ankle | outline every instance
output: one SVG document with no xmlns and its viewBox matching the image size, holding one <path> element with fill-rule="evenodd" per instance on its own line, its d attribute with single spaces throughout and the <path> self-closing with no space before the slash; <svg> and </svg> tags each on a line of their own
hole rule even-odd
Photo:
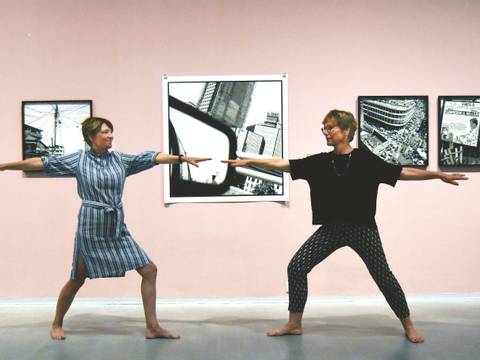
<svg viewBox="0 0 480 360">
<path fill-rule="evenodd" d="M 290 312 L 287 324 L 290 328 L 301 328 L 302 326 L 302 321 L 303 313 L 301 312 Z"/>
<path fill-rule="evenodd" d="M 414 328 L 414 327 L 413 323 L 409 317 L 408 318 L 402 319 L 401 318 L 401 322 L 403 326 L 405 329 L 410 328 Z"/>
<path fill-rule="evenodd" d="M 161 328 L 159 324 L 157 323 L 155 324 L 148 324 L 146 325 L 146 329 L 149 330 L 153 331 L 157 330 Z"/>
<path fill-rule="evenodd" d="M 289 320 L 286 325 L 288 326 L 286 327 L 293 328 L 300 328 L 302 327 L 302 323 L 297 321 L 293 321 Z"/>
</svg>

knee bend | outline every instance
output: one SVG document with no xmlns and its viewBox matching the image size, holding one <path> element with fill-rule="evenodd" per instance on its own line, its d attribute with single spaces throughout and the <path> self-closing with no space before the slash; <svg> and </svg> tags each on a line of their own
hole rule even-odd
<svg viewBox="0 0 480 360">
<path fill-rule="evenodd" d="M 151 279 L 155 279 L 157 275 L 157 268 L 155 264 L 149 264 L 151 265 L 147 265 L 142 273 L 142 275 L 144 278 Z"/>
<path fill-rule="evenodd" d="M 297 263 L 291 262 L 290 262 L 287 268 L 287 273 L 289 278 L 292 278 L 304 276 L 308 273 L 303 269 L 303 267 Z"/>
</svg>

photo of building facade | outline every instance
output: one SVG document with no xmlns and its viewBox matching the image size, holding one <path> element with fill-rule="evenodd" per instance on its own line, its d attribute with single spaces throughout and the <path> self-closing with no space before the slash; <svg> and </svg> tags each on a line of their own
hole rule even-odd
<svg viewBox="0 0 480 360">
<path fill-rule="evenodd" d="M 359 146 L 365 148 L 386 161 L 394 164 L 423 167 L 428 165 L 428 98 L 420 96 L 403 97 L 389 96 L 360 96 L 358 102 L 359 138 Z"/>
<path fill-rule="evenodd" d="M 235 135 L 236 141 L 236 158 L 286 157 L 284 141 L 286 137 L 284 126 L 284 113 L 282 105 L 282 95 L 285 90 L 281 80 L 257 81 L 246 81 L 168 81 L 168 94 L 181 102 L 206 114 L 213 120 L 228 127 Z M 274 196 L 281 197 L 285 195 L 285 176 L 280 172 L 267 170 L 251 167 L 235 168 L 235 177 L 227 191 L 222 194 L 226 199 L 232 197 L 243 198 L 247 201 L 254 201 L 255 196 Z M 205 166 L 195 169 L 187 164 L 183 164 L 181 168 L 185 180 L 194 182 L 212 178 L 223 179 L 223 176 L 217 176 L 211 174 L 224 173 L 223 165 L 218 165 L 218 169 L 209 169 Z M 179 135 L 180 151 L 186 151 L 190 144 L 197 141 L 184 131 L 183 138 Z M 178 136 L 182 125 L 175 112 L 170 111 L 169 120 Z M 207 146 L 216 147 L 215 143 L 211 142 Z M 210 173 L 195 176 L 203 171 Z"/>
</svg>

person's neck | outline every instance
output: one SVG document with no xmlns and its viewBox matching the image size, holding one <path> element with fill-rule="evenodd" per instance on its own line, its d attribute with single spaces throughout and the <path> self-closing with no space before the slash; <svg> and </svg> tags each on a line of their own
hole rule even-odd
<svg viewBox="0 0 480 360">
<path fill-rule="evenodd" d="M 333 152 L 336 154 L 338 154 L 342 155 L 351 153 L 353 150 L 349 143 L 345 143 L 347 144 L 339 144 L 335 146 Z"/>
<path fill-rule="evenodd" d="M 102 149 L 96 148 L 92 146 L 91 149 L 97 156 L 99 156 L 103 154 L 108 151 L 108 150 L 104 148 Z"/>
</svg>

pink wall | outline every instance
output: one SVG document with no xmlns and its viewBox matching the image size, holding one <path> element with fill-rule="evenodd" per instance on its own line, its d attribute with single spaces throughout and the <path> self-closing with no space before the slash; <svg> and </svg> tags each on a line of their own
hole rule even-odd
<svg viewBox="0 0 480 360">
<path fill-rule="evenodd" d="M 295 157 L 327 149 L 320 132 L 322 116 L 334 106 L 356 112 L 357 95 L 430 95 L 430 168 L 436 169 L 437 95 L 480 94 L 480 26 L 480 2 L 472 0 L 406 1 L 224 1 L 202 0 L 125 1 L 71 0 L 30 1 L 2 0 L 0 7 L 0 69 L 2 126 L 0 163 L 21 158 L 21 100 L 93 99 L 95 115 L 110 117 L 116 127 L 115 148 L 130 152 L 162 148 L 161 75 L 276 74 L 286 72 L 289 76 L 290 156 Z M 312 232 L 307 183 L 291 183 L 291 203 L 193 204 L 163 205 L 162 166 L 128 179 L 125 195 L 126 221 L 133 235 L 159 266 L 159 297 L 255 297 L 284 295 L 287 263 L 296 250 Z M 478 216 L 480 173 L 470 173 L 470 180 L 457 188 L 438 182 L 400 182 L 396 188 L 381 187 L 377 218 L 390 264 L 407 293 L 480 292 Z M 55 297 L 69 274 L 79 200 L 73 179 L 26 178 L 19 172 L 4 172 L 0 176 L 0 298 Z M 311 295 L 363 295 L 379 293 L 359 258 L 346 248 L 330 257 L 310 274 Z M 131 271 L 125 279 L 89 281 L 79 295 L 87 297 L 139 297 L 139 276 Z"/>
</svg>

